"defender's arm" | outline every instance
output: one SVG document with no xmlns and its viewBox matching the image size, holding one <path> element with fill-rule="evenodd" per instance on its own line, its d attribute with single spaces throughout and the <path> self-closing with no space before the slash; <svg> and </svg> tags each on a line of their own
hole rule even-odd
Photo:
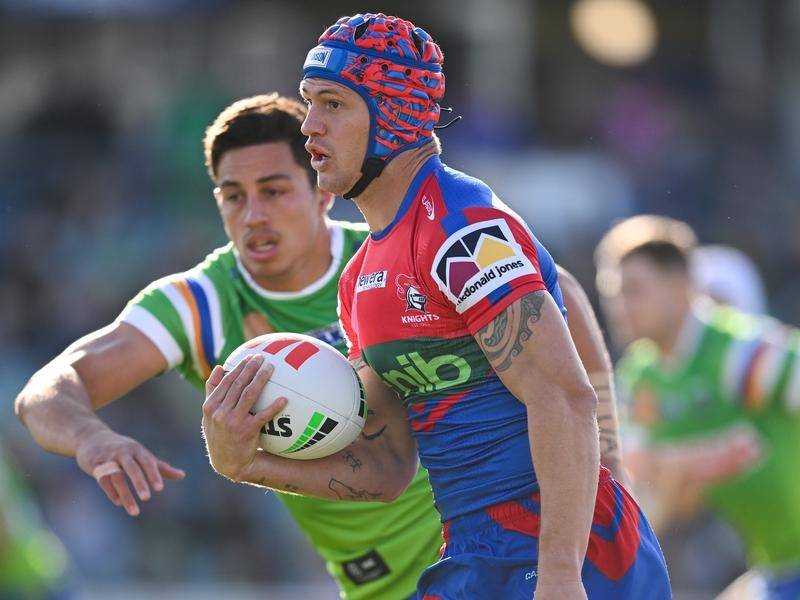
<svg viewBox="0 0 800 600">
<path fill-rule="evenodd" d="M 164 370 L 167 362 L 156 346 L 136 328 L 124 322 L 118 322 L 79 339 L 32 377 L 16 398 L 15 411 L 36 442 L 46 450 L 67 456 L 74 456 L 82 470 L 98 479 L 100 486 L 115 505 L 122 506 L 134 517 L 140 511 L 128 487 L 126 476 L 133 484 L 141 501 L 150 498 L 150 487 L 159 492 L 163 487 L 163 478 L 178 479 L 184 476 L 182 471 L 159 459 L 137 441 L 114 432 L 96 415 L 95 410 L 113 401 Z M 96 470 L 105 465 L 103 475 Z"/>
</svg>

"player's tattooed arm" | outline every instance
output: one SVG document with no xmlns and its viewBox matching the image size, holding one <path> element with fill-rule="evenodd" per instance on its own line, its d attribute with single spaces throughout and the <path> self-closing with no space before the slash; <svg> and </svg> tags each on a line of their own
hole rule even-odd
<svg viewBox="0 0 800 600">
<path fill-rule="evenodd" d="M 370 406 L 363 436 L 359 436 L 353 443 L 336 453 L 309 461 L 300 461 L 258 451 L 253 460 L 235 480 L 244 483 L 251 483 L 278 491 L 335 500 L 356 500 L 390 502 L 400 496 L 413 479 L 418 467 L 418 457 L 404 408 L 398 397 L 370 367 L 364 366 L 357 372 L 363 383 L 365 395 Z"/>
<path fill-rule="evenodd" d="M 371 441 L 380 437 L 386 432 L 387 426 L 384 424 L 376 427 L 372 426 L 374 423 L 376 414 L 374 409 L 368 408 L 367 415 L 368 413 L 367 423 L 361 433 L 361 438 L 367 441 Z M 363 368 L 369 368 L 362 356 L 358 356 L 358 357 L 350 361 L 355 371 L 359 373 Z M 369 403 L 369 398 L 367 398 L 367 402 Z"/>
<path fill-rule="evenodd" d="M 352 470 L 354 472 L 361 468 L 363 465 L 362 461 L 355 456 L 352 451 L 346 450 L 343 456 L 345 462 Z"/>
<path fill-rule="evenodd" d="M 488 359 L 498 374 L 502 373 L 511 367 L 513 361 L 522 351 L 524 345 L 533 335 L 532 326 L 540 320 L 542 306 L 547 292 L 543 291 L 528 294 L 512 304 L 490 322 L 477 333 L 476 337 Z"/>
<path fill-rule="evenodd" d="M 368 441 L 371 441 L 376 439 L 383 435 L 386 431 L 387 427 L 385 424 L 375 431 L 368 432 L 362 429 L 361 436 L 362 438 Z M 368 418 L 375 415 L 375 411 L 372 409 L 368 409 Z"/>
<path fill-rule="evenodd" d="M 597 423 L 595 415 L 596 396 L 578 356 L 559 307 L 549 293 L 540 290 L 518 298 L 481 330 L 475 333 L 475 338 L 503 384 L 526 408 L 531 457 L 540 485 L 541 522 L 539 540 L 538 581 L 580 582 L 580 566 L 585 555 L 591 527 L 598 480 L 599 458 Z"/>
<path fill-rule="evenodd" d="M 374 501 L 379 500 L 383 496 L 383 492 L 371 492 L 364 489 L 359 490 L 335 478 L 331 478 L 329 482 L 329 488 L 340 500 L 363 501 Z"/>
<path fill-rule="evenodd" d="M 619 448 L 618 438 L 617 423 L 615 415 L 601 412 L 598 406 L 598 415 L 599 439 L 601 456 L 607 455 L 616 454 Z M 608 384 L 594 384 L 593 386 L 598 398 L 598 405 L 600 406 L 605 402 L 609 402 L 608 398 L 612 396 L 611 386 Z"/>
<path fill-rule="evenodd" d="M 376 439 L 383 435 L 386 431 L 387 427 L 388 426 L 384 425 L 374 433 L 367 433 L 366 431 L 362 431 L 361 436 L 364 440 L 371 441 Z"/>
</svg>

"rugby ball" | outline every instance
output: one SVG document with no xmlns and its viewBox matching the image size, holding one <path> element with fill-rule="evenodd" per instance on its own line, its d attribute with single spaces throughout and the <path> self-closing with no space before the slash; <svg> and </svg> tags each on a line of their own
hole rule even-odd
<svg viewBox="0 0 800 600">
<path fill-rule="evenodd" d="M 253 413 L 262 410 L 280 396 L 288 400 L 285 409 L 262 427 L 260 448 L 270 453 L 292 459 L 304 460 L 324 457 L 335 453 L 352 443 L 360 433 L 366 420 L 367 405 L 360 379 L 346 358 L 332 346 L 313 337 L 294 333 L 271 333 L 254 338 L 240 346 L 230 354 L 223 366 L 226 372 L 231 371 L 246 356 L 260 354 L 276 368 L 253 408 Z"/>
</svg>

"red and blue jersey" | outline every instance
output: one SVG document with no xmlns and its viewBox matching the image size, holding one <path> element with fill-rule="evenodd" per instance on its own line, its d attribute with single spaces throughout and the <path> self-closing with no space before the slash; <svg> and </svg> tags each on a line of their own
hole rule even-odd
<svg viewBox="0 0 800 600">
<path fill-rule="evenodd" d="M 530 453 L 526 409 L 499 380 L 473 336 L 515 301 L 529 293 L 546 289 L 565 313 L 553 259 L 520 218 L 503 204 L 485 183 L 443 165 L 437 156 L 430 158 L 416 175 L 392 223 L 382 232 L 370 236 L 345 269 L 339 283 L 340 316 L 352 359 L 360 356 L 404 402 L 422 463 L 428 470 L 438 510 L 447 519 L 536 492 L 538 487 Z"/>
</svg>

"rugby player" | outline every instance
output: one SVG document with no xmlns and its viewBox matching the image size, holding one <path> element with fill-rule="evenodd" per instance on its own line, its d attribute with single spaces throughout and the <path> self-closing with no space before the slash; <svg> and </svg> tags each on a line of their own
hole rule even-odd
<svg viewBox="0 0 800 600">
<path fill-rule="evenodd" d="M 719 305 L 697 293 L 692 278 L 690 257 L 697 240 L 688 224 L 665 217 L 643 215 L 619 223 L 605 235 L 596 252 L 598 280 L 605 305 L 613 304 L 611 327 L 623 326 L 638 339 L 628 348 L 619 365 L 620 379 L 631 399 L 630 415 L 642 434 L 641 446 L 629 466 L 653 498 L 653 522 L 661 528 L 692 516 L 701 505 L 711 508 L 738 531 L 748 553 L 749 564 L 766 580 L 764 595 L 747 597 L 786 600 L 800 599 L 800 480 L 795 463 L 800 451 L 800 376 L 798 361 L 800 333 L 771 319 L 746 314 L 731 306 Z"/>
<path fill-rule="evenodd" d="M 213 366 L 222 363 L 232 350 L 251 337 L 272 331 L 306 332 L 345 351 L 336 313 L 337 283 L 342 270 L 368 233 L 365 226 L 326 219 L 332 196 L 318 189 L 300 126 L 307 113 L 304 104 L 272 94 L 242 99 L 225 109 L 206 132 L 205 157 L 223 224 L 231 241 L 190 270 L 155 281 L 133 299 L 114 323 L 81 339 L 36 374 L 18 397 L 16 410 L 39 444 L 51 451 L 74 457 L 85 472 L 96 477 L 109 499 L 135 517 L 139 512 L 139 503 L 183 473 L 155 455 L 136 440 L 110 429 L 94 412 L 158 374 L 174 369 L 200 390 Z M 405 598 L 414 593 L 419 573 L 436 559 L 441 543 L 441 529 L 425 471 L 418 470 L 407 490 L 393 503 L 336 502 L 294 495 L 292 484 L 280 485 L 280 498 L 326 562 L 346 598 Z M 575 338 L 587 368 L 598 380 L 598 395 L 606 394 L 601 424 L 604 435 L 603 463 L 615 473 L 621 473 L 613 398 L 608 391 L 610 363 L 590 306 L 579 284 L 565 272 L 565 294 Z M 350 471 L 359 464 L 343 457 L 341 466 Z"/>
<path fill-rule="evenodd" d="M 484 183 L 445 166 L 439 159 L 439 146 L 432 132 L 444 92 L 441 51 L 425 31 L 400 18 L 369 14 L 343 18 L 326 30 L 305 60 L 301 94 L 310 108 L 303 125 L 320 189 L 354 199 L 370 227 L 370 235 L 346 268 L 339 283 L 340 316 L 352 361 L 362 379 L 372 411 L 365 427 L 366 436 L 335 456 L 300 463 L 258 451 L 258 432 L 265 419 L 282 409 L 283 399 L 256 417 L 248 413 L 272 370 L 257 356 L 226 374 L 216 367 L 207 381 L 203 425 L 212 466 L 229 479 L 326 498 L 395 500 L 413 479 L 418 456 L 428 472 L 446 540 L 440 560 L 424 572 L 417 587 L 420 599 L 503 597 L 552 599 L 593 598 L 669 598 L 670 588 L 662 553 L 645 517 L 625 489 L 600 466 L 594 393 L 568 333 L 554 261 L 523 222 L 500 201 Z M 411 306 L 396 294 L 395 285 L 413 287 L 418 301 Z M 357 458 L 359 469 L 348 469 L 342 458 Z M 405 319 L 410 310 L 420 319 Z"/>
</svg>

